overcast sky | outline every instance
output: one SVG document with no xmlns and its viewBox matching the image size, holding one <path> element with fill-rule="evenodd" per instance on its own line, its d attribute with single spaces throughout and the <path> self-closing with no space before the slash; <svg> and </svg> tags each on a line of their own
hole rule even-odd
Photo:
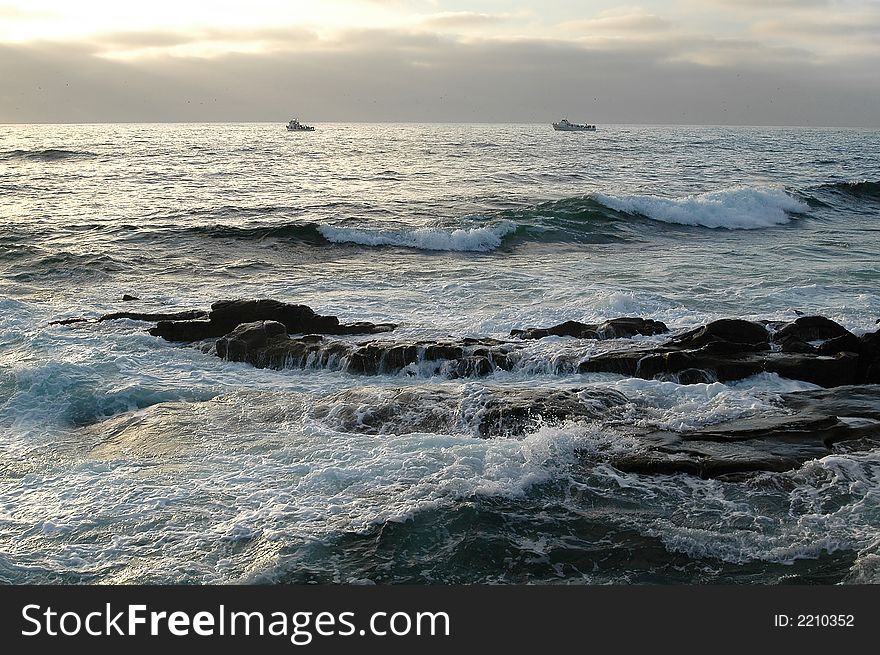
<svg viewBox="0 0 880 655">
<path fill-rule="evenodd" d="M 643 123 L 880 126 L 880 0 L 645 0 L 633 4 L 610 1 L 539 0 L 266 0 L 195 2 L 184 0 L 111 1 L 95 0 L 0 0 L 0 122 L 189 121 L 285 121 L 294 114 L 306 121 L 409 121 L 546 122 L 562 117 L 596 123 Z"/>
</svg>

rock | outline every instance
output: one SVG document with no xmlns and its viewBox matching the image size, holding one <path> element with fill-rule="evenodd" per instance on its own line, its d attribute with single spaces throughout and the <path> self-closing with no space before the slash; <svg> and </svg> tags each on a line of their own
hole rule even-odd
<svg viewBox="0 0 880 655">
<path fill-rule="evenodd" d="M 664 323 L 650 319 L 646 319 L 638 317 L 632 318 L 619 318 L 608 320 L 597 327 L 598 339 L 630 338 L 636 335 L 650 336 L 668 333 L 669 329 Z"/>
<path fill-rule="evenodd" d="M 821 316 L 805 316 L 797 319 L 793 322 L 787 324 L 778 330 L 776 334 L 777 339 L 792 336 L 805 342 L 832 339 L 850 334 L 844 327 L 829 319 Z"/>
<path fill-rule="evenodd" d="M 524 339 L 539 339 L 549 336 L 567 336 L 576 338 L 595 339 L 606 339 L 629 338 L 636 335 L 642 335 L 649 336 L 668 332 L 667 326 L 659 321 L 637 317 L 611 319 L 601 324 L 587 324 L 576 321 L 569 321 L 547 328 L 535 328 L 515 329 L 511 331 L 509 335 Z"/>
<path fill-rule="evenodd" d="M 781 338 L 775 338 L 774 341 L 781 347 L 782 352 L 791 353 L 815 353 L 816 349 L 814 346 L 793 335 L 788 335 Z"/>
<path fill-rule="evenodd" d="M 536 328 L 516 329 L 511 331 L 511 336 L 515 336 L 523 339 L 540 339 L 549 336 L 565 336 L 577 338 L 585 338 L 594 339 L 598 338 L 597 325 L 581 323 L 577 321 L 567 321 L 560 324 L 547 328 Z"/>
<path fill-rule="evenodd" d="M 215 344 L 217 355 L 231 361 L 248 361 L 249 357 L 253 358 L 259 356 L 260 352 L 266 349 L 270 339 L 280 338 L 287 339 L 287 330 L 284 324 L 274 321 L 257 321 L 255 322 L 239 324 L 231 333 L 218 340 Z"/>
<path fill-rule="evenodd" d="M 520 435 L 542 423 L 556 423 L 580 419 L 594 419 L 604 416 L 611 408 L 629 403 L 627 396 L 613 390 L 594 389 L 586 390 L 575 389 L 567 390 L 518 390 L 514 389 L 490 396 L 479 413 L 479 433 L 483 437 Z"/>
<path fill-rule="evenodd" d="M 363 322 L 346 325 L 340 324 L 337 317 L 319 315 L 306 305 L 291 304 L 269 299 L 259 300 L 228 300 L 215 302 L 212 306 L 207 321 L 180 321 L 175 324 L 168 322 L 158 324 L 150 333 L 168 340 L 189 342 L 221 337 L 230 333 L 240 324 L 262 321 L 273 321 L 283 324 L 289 334 L 334 334 L 339 335 L 370 334 L 391 331 L 397 327 L 394 323 L 378 324 Z"/>
<path fill-rule="evenodd" d="M 746 350 L 750 347 L 769 345 L 769 333 L 763 325 L 750 321 L 738 319 L 721 319 L 679 335 L 670 342 L 680 348 L 699 348 L 713 342 L 723 342 L 740 345 L 740 350 Z"/>
<path fill-rule="evenodd" d="M 148 322 L 173 321 L 186 321 L 206 318 L 207 314 L 205 312 L 197 310 L 190 310 L 181 312 L 163 313 L 125 312 L 118 312 L 104 315 L 97 319 L 99 322 L 124 319 Z"/>
<path fill-rule="evenodd" d="M 225 326 L 230 330 L 234 329 L 238 324 L 270 320 L 284 324 L 289 333 L 322 332 L 322 328 L 336 326 L 340 323 L 336 317 L 324 317 L 316 315 L 312 309 L 306 305 L 290 304 L 270 299 L 259 300 L 229 300 L 219 301 L 212 304 L 209 316 L 210 321 L 218 326 Z M 320 329 L 312 330 L 306 328 L 317 324 Z"/>
<path fill-rule="evenodd" d="M 132 295 L 126 294 L 125 293 L 122 297 L 122 301 L 124 302 L 137 301 L 140 299 Z"/>
<path fill-rule="evenodd" d="M 688 368 L 682 370 L 676 374 L 676 382 L 683 385 L 698 384 L 703 383 L 705 384 L 717 381 L 708 372 L 701 369 L 692 368 Z"/>
<path fill-rule="evenodd" d="M 706 428 L 687 432 L 653 432 L 637 436 L 645 447 L 613 458 L 612 463 L 621 470 L 647 474 L 664 474 L 685 473 L 705 478 L 728 477 L 757 472 L 784 472 L 798 467 L 807 461 L 830 454 L 834 445 L 841 442 L 867 442 L 880 438 L 880 385 L 861 387 L 846 386 L 831 390 L 799 392 L 784 395 L 780 413 L 733 420 Z"/>
<path fill-rule="evenodd" d="M 348 432 L 371 434 L 398 434 L 410 432 L 428 432 L 435 433 L 467 431 L 483 438 L 518 436 L 536 428 L 540 425 L 601 418 L 612 410 L 629 402 L 626 396 L 614 390 L 602 389 L 523 389 L 498 386 L 483 386 L 477 394 L 463 386 L 455 388 L 448 385 L 420 385 L 415 387 L 391 388 L 362 387 L 346 390 L 312 405 L 310 416 L 338 429 Z"/>
<path fill-rule="evenodd" d="M 818 347 L 817 352 L 821 355 L 834 355 L 841 352 L 861 353 L 866 347 L 863 341 L 851 333 L 847 332 L 844 335 L 827 340 Z"/>
<path fill-rule="evenodd" d="M 160 320 L 154 327 L 148 330 L 149 334 L 161 337 L 167 341 L 186 342 L 200 341 L 212 337 L 223 336 L 217 333 L 216 326 L 207 320 Z"/>
</svg>

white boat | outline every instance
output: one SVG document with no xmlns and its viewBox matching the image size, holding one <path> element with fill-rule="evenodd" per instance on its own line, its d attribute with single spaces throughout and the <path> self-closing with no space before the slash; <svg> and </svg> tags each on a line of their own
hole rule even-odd
<svg viewBox="0 0 880 655">
<path fill-rule="evenodd" d="M 289 131 L 313 131 L 316 129 L 312 126 L 309 126 L 301 123 L 298 119 L 291 119 L 285 128 Z"/>
<path fill-rule="evenodd" d="M 565 117 L 561 121 L 552 123 L 554 130 L 559 131 L 596 131 L 596 125 L 590 124 L 571 123 Z"/>
</svg>

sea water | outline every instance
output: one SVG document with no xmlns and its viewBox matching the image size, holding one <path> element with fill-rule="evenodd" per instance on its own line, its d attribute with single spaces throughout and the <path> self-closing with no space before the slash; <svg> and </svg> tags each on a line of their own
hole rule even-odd
<svg viewBox="0 0 880 655">
<path fill-rule="evenodd" d="M 604 374 L 577 375 L 551 365 L 574 341 L 555 337 L 528 344 L 528 354 L 514 370 L 478 379 L 445 379 L 431 366 L 411 366 L 398 375 L 365 377 L 334 368 L 263 371 L 147 335 L 144 322 L 126 321 L 50 326 L 49 321 L 119 311 L 206 310 L 215 299 L 264 297 L 304 304 L 344 321 L 398 322 L 394 338 L 505 336 L 514 328 L 638 315 L 664 321 L 675 331 L 722 317 L 792 320 L 798 312 L 826 315 L 858 334 L 875 329 L 880 310 L 880 132 L 836 129 L 602 125 L 593 133 L 561 133 L 547 125 L 319 124 L 313 133 L 289 133 L 279 124 L 6 125 L 0 135 L 0 581 L 7 583 L 236 583 L 240 582 L 469 583 L 855 583 L 880 581 L 880 451 L 837 450 L 788 473 L 759 475 L 745 482 L 622 473 L 609 463 L 612 454 L 640 447 L 631 429 L 690 429 L 777 409 L 779 394 L 814 387 L 765 373 L 736 383 L 687 385 Z M 613 388 L 629 400 L 615 419 L 538 424 L 524 436 L 483 439 L 466 408 L 479 406 L 489 388 Z M 337 418 L 368 412 L 403 388 L 423 391 L 424 404 L 377 431 L 360 430 Z M 434 388 L 456 395 L 462 408 L 438 430 L 421 432 Z"/>
</svg>

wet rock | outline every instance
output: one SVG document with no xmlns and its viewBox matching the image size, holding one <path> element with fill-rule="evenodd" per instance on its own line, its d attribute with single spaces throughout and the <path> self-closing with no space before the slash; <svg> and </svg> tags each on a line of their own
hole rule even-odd
<svg viewBox="0 0 880 655">
<path fill-rule="evenodd" d="M 122 297 L 122 301 L 124 302 L 137 301 L 140 299 L 132 295 L 126 294 L 125 293 Z"/>
<path fill-rule="evenodd" d="M 701 369 L 692 368 L 688 368 L 682 370 L 676 374 L 676 382 L 683 385 L 710 383 L 717 381 L 710 373 Z"/>
<path fill-rule="evenodd" d="M 880 439 L 880 386 L 871 385 L 784 394 L 779 414 L 739 419 L 702 429 L 686 432 L 651 432 L 638 437 L 644 448 L 615 457 L 612 463 L 621 470 L 647 474 L 687 473 L 705 478 L 730 477 L 757 472 L 784 472 L 798 467 L 807 461 L 830 454 L 836 444 L 844 442 L 863 443 L 866 447 Z"/>
<path fill-rule="evenodd" d="M 760 349 L 765 347 L 769 348 L 769 334 L 765 326 L 755 322 L 738 319 L 721 319 L 679 335 L 673 339 L 672 343 L 681 348 L 700 348 L 711 343 L 727 344 L 730 352 Z"/>
<path fill-rule="evenodd" d="M 257 356 L 266 349 L 271 339 L 279 338 L 286 339 L 287 335 L 287 330 L 284 324 L 274 321 L 255 321 L 255 322 L 239 324 L 232 332 L 220 339 L 215 344 L 217 355 L 231 361 L 246 361 Z"/>
<path fill-rule="evenodd" d="M 646 319 L 638 317 L 632 318 L 618 318 L 609 320 L 599 325 L 597 329 L 598 337 L 600 339 L 630 338 L 637 335 L 650 336 L 667 333 L 670 331 L 664 323 L 650 319 Z"/>
<path fill-rule="evenodd" d="M 803 316 L 779 329 L 776 334 L 777 339 L 791 336 L 806 342 L 832 339 L 850 334 L 844 327 L 829 319 L 821 316 Z"/>
<path fill-rule="evenodd" d="M 535 328 L 515 329 L 511 331 L 510 335 L 523 339 L 539 339 L 549 336 L 564 336 L 589 339 L 607 339 L 630 338 L 636 335 L 643 335 L 648 336 L 665 333 L 669 331 L 666 325 L 659 321 L 637 317 L 611 319 L 601 324 L 587 324 L 576 321 L 569 321 L 547 328 Z"/>
<path fill-rule="evenodd" d="M 599 338 L 597 330 L 598 326 L 594 324 L 586 324 L 576 321 L 566 321 L 562 323 L 548 328 L 533 328 L 517 329 L 511 330 L 510 335 L 523 339 L 540 339 L 549 336 L 564 336 L 578 338 L 584 338 L 595 339 Z"/>
<path fill-rule="evenodd" d="M 827 340 L 818 347 L 817 352 L 821 355 L 833 355 L 841 352 L 862 353 L 866 345 L 861 339 L 846 331 L 844 335 Z"/>
<path fill-rule="evenodd" d="M 780 347 L 782 352 L 791 353 L 816 353 L 816 348 L 812 345 L 793 335 L 788 335 L 780 338 L 775 338 L 774 340 Z"/>
<path fill-rule="evenodd" d="M 291 304 L 269 299 L 259 300 L 227 300 L 215 302 L 212 306 L 207 321 L 166 321 L 149 330 L 151 334 L 168 340 L 189 342 L 221 337 L 231 332 L 240 324 L 261 321 L 272 321 L 284 324 L 289 334 L 307 334 L 311 333 L 343 335 L 352 334 L 372 334 L 390 331 L 396 328 L 395 324 L 377 324 L 361 322 L 346 325 L 340 324 L 337 317 L 318 315 L 307 305 Z"/>
<path fill-rule="evenodd" d="M 601 389 L 522 389 L 493 386 L 475 388 L 431 385 L 404 388 L 359 388 L 344 391 L 312 406 L 310 415 L 334 428 L 349 432 L 372 434 L 397 434 L 415 432 L 446 433 L 468 433 L 485 438 L 521 435 L 541 425 L 605 417 L 613 408 L 628 404 L 626 396 L 613 390 Z"/>
<path fill-rule="evenodd" d="M 478 429 L 481 436 L 508 436 L 522 434 L 544 423 L 552 424 L 581 419 L 597 419 L 605 416 L 611 408 L 621 406 L 629 402 L 625 395 L 613 390 L 605 389 L 576 389 L 556 390 L 511 390 L 495 394 L 487 399 L 480 412 Z"/>
<path fill-rule="evenodd" d="M 148 322 L 201 320 L 207 317 L 206 312 L 198 310 L 189 310 L 186 311 L 166 313 L 144 312 L 117 312 L 104 315 L 97 319 L 99 322 L 124 319 Z"/>
</svg>

